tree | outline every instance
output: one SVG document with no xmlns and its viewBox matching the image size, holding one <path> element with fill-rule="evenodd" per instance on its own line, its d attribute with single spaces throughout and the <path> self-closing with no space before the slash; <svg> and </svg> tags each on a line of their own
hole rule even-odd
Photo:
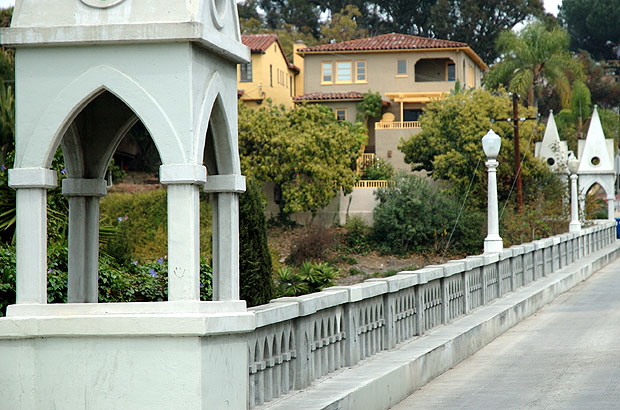
<svg viewBox="0 0 620 410">
<path fill-rule="evenodd" d="M 563 0 L 558 16 L 570 34 L 571 40 L 571 48 L 575 50 L 582 49 L 587 51 L 597 59 L 616 59 L 618 55 L 618 48 L 620 44 L 620 4 L 620 0 Z"/>
<path fill-rule="evenodd" d="M 263 182 L 273 182 L 281 195 L 279 199 L 280 216 L 285 219 L 293 212 L 308 211 L 314 213 L 328 205 L 330 201 L 339 191 L 350 192 L 357 179 L 355 163 L 360 153 L 362 145 L 366 140 L 366 129 L 360 124 L 352 124 L 345 121 L 339 123 L 330 108 L 320 105 L 302 105 L 291 111 L 278 107 L 263 107 L 258 110 L 252 110 L 240 104 L 239 111 L 239 145 L 243 170 L 245 174 Z"/>
<path fill-rule="evenodd" d="M 272 275 L 272 263 L 267 240 L 267 234 L 263 203 L 259 186 L 255 181 L 249 180 L 246 191 L 240 198 L 239 210 L 240 214 L 240 225 L 239 229 L 240 241 L 239 258 L 240 264 L 239 268 L 240 274 L 240 297 L 247 302 L 249 307 L 267 303 L 274 297 L 274 289 Z"/>
<path fill-rule="evenodd" d="M 512 29 L 519 23 L 533 16 L 541 17 L 544 13 L 542 1 L 537 0 L 437 0 L 431 9 L 428 25 L 433 36 L 437 38 L 466 42 L 487 63 L 492 63 L 499 57 L 494 45 L 501 32 Z"/>
<path fill-rule="evenodd" d="M 338 13 L 333 14 L 328 23 L 321 26 L 321 34 L 324 39 L 328 41 L 334 41 L 339 42 L 362 38 L 366 37 L 368 34 L 367 29 L 359 28 L 357 22 L 362 16 L 361 12 L 356 6 L 349 4 Z"/>
<path fill-rule="evenodd" d="M 363 94 L 363 100 L 357 104 L 358 116 L 357 121 L 367 124 L 368 119 L 371 118 L 378 119 L 382 114 L 383 100 L 381 94 L 378 92 L 373 92 L 369 91 Z"/>
<path fill-rule="evenodd" d="M 486 171 L 484 165 L 486 158 L 482 150 L 481 139 L 491 128 L 502 137 L 502 144 L 499 156 L 498 185 L 498 196 L 500 200 L 505 200 L 509 197 L 515 177 L 514 162 L 513 125 L 504 121 L 492 122 L 493 119 L 504 119 L 512 117 L 512 103 L 505 91 L 501 90 L 495 93 L 479 89 L 463 91 L 440 100 L 429 103 L 420 119 L 422 131 L 401 142 L 399 148 L 405 153 L 405 161 L 412 165 L 412 170 L 427 170 L 434 179 L 448 182 L 447 192 L 459 198 L 464 198 L 472 180 L 471 191 L 467 197 L 470 205 L 477 208 L 483 207 L 486 200 Z M 542 137 L 540 125 L 533 121 L 526 121 L 520 125 L 520 149 L 523 162 L 521 170 L 526 203 L 540 195 L 538 181 L 548 171 L 542 163 L 533 157 L 533 141 Z M 534 116 L 534 109 L 521 107 L 518 112 L 525 117 Z"/>
<path fill-rule="evenodd" d="M 559 95 L 563 107 L 567 107 L 570 101 L 571 79 L 583 79 L 583 71 L 581 65 L 568 53 L 569 38 L 566 31 L 557 26 L 550 28 L 541 22 L 533 22 L 517 33 L 506 31 L 499 36 L 497 43 L 498 50 L 504 55 L 504 59 L 489 70 L 485 77 L 484 82 L 487 87 L 496 88 L 502 85 L 508 86 L 509 90 L 518 94 L 527 101 L 529 106 L 536 107 L 544 88 L 549 87 Z"/>
<path fill-rule="evenodd" d="M 292 25 L 297 32 L 309 33 L 318 39 L 319 29 L 319 23 L 320 11 L 319 7 L 314 4 L 305 0 L 260 0 L 260 6 L 265 12 L 264 20 L 268 28 L 272 29 L 280 29 L 287 25 Z"/>
</svg>

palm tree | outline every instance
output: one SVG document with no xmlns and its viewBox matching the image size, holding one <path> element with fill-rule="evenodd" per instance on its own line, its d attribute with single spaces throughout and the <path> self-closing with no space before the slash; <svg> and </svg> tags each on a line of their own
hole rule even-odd
<svg viewBox="0 0 620 410">
<path fill-rule="evenodd" d="M 571 56 L 568 49 L 570 39 L 566 31 L 557 26 L 550 29 L 542 22 L 534 22 L 524 27 L 520 32 L 506 31 L 500 34 L 496 46 L 504 59 L 491 68 L 485 77 L 485 86 L 495 88 L 503 84 L 508 86 L 509 91 L 514 92 L 527 99 L 528 106 L 538 107 L 538 101 L 545 87 L 551 87 L 559 96 L 563 107 L 570 105 L 571 85 L 571 80 L 584 78 L 583 69 L 576 59 Z"/>
</svg>

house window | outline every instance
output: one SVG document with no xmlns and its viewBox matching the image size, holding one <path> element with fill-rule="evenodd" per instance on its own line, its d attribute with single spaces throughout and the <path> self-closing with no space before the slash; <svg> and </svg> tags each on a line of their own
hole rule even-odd
<svg viewBox="0 0 620 410">
<path fill-rule="evenodd" d="M 456 67 L 454 63 L 448 63 L 446 73 L 447 71 L 447 81 L 455 81 L 456 79 Z"/>
<path fill-rule="evenodd" d="M 243 82 L 252 82 L 252 63 L 247 63 L 249 64 L 241 64 L 240 67 L 240 81 Z"/>
<path fill-rule="evenodd" d="M 397 75 L 400 76 L 407 76 L 407 61 L 405 60 L 398 60 L 397 63 Z"/>
<path fill-rule="evenodd" d="M 342 109 L 342 108 L 340 109 L 336 109 L 335 112 L 336 119 L 339 121 L 346 121 L 347 113 L 346 109 Z"/>
<path fill-rule="evenodd" d="M 406 122 L 415 121 L 419 121 L 419 118 L 422 113 L 422 109 L 404 109 L 403 112 L 403 121 Z"/>
<path fill-rule="evenodd" d="M 324 84 L 329 84 L 333 83 L 333 64 L 330 62 L 325 62 L 323 63 L 322 64 L 322 81 L 320 81 Z"/>
<path fill-rule="evenodd" d="M 352 65 L 351 61 L 340 61 L 336 63 L 336 83 L 352 83 Z"/>
<path fill-rule="evenodd" d="M 270 86 L 273 87 L 273 67 L 274 66 L 270 65 Z"/>
<path fill-rule="evenodd" d="M 366 67 L 366 61 L 356 61 L 356 73 L 355 82 L 366 82 L 367 80 Z"/>
</svg>

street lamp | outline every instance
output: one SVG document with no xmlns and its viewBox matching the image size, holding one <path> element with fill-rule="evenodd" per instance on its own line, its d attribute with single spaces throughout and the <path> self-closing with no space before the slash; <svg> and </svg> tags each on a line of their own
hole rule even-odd
<svg viewBox="0 0 620 410">
<path fill-rule="evenodd" d="M 482 144 L 484 152 L 487 157 L 485 164 L 488 170 L 488 234 L 484 241 L 484 253 L 497 253 L 502 251 L 503 247 L 503 243 L 502 239 L 499 235 L 499 227 L 498 206 L 496 173 L 499 162 L 496 159 L 499 153 L 501 146 L 501 138 L 492 130 L 490 130 L 482 139 Z"/>
<path fill-rule="evenodd" d="M 579 160 L 573 155 L 569 155 L 568 166 L 570 175 L 571 187 L 571 220 L 569 226 L 569 232 L 577 232 L 581 230 L 581 224 L 579 220 L 578 209 L 578 192 L 577 183 L 578 177 L 577 173 L 579 168 Z"/>
</svg>

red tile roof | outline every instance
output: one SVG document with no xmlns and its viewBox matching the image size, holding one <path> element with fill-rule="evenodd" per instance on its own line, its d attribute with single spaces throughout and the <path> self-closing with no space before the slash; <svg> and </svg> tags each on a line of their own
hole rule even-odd
<svg viewBox="0 0 620 410">
<path fill-rule="evenodd" d="M 340 100 L 348 100 L 361 101 L 363 98 L 363 94 L 359 92 L 333 92 L 329 93 L 313 92 L 294 97 L 294 101 L 298 102 L 307 101 L 317 101 Z"/>
<path fill-rule="evenodd" d="M 392 33 L 368 38 L 353 40 L 342 42 L 309 47 L 299 50 L 299 54 L 309 53 L 355 51 L 401 50 L 427 49 L 448 48 L 456 48 L 469 47 L 466 43 L 451 41 L 447 40 L 433 39 L 410 35 Z"/>
<path fill-rule="evenodd" d="M 276 34 L 254 34 L 252 35 L 242 35 L 242 43 L 250 49 L 252 53 L 263 53 L 275 42 L 277 42 L 280 49 L 288 67 L 292 70 L 299 72 L 299 68 L 294 65 L 295 64 L 290 63 L 283 50 L 278 38 Z"/>
<path fill-rule="evenodd" d="M 325 93 L 319 92 L 307 93 L 293 98 L 294 102 L 305 102 L 328 101 L 363 101 L 363 93 L 351 91 L 352 92 L 335 92 Z M 382 105 L 385 107 L 389 106 L 391 103 L 385 100 L 382 100 Z"/>
<path fill-rule="evenodd" d="M 252 35 L 242 35 L 242 43 L 250 49 L 252 53 L 264 53 L 273 42 L 278 41 L 277 35 L 273 34 L 256 34 Z"/>
</svg>

